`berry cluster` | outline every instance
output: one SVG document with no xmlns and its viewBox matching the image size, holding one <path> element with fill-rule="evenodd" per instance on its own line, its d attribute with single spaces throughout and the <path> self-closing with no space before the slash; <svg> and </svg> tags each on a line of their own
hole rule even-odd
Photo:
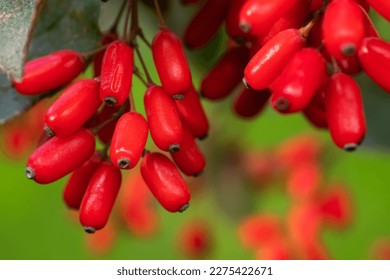
<svg viewBox="0 0 390 280">
<path fill-rule="evenodd" d="M 274 150 L 260 151 L 252 151 L 244 155 L 242 160 L 246 173 L 261 190 L 265 190 L 267 186 L 282 185 L 290 202 L 286 215 L 281 217 L 274 213 L 268 212 L 255 213 L 243 218 L 238 227 L 239 239 L 244 247 L 252 251 L 257 259 L 330 259 L 329 253 L 321 237 L 323 227 L 332 227 L 338 229 L 345 229 L 351 222 L 352 213 L 351 206 L 351 198 L 346 186 L 340 183 L 326 182 L 326 167 L 323 160 L 324 146 L 318 139 L 309 135 L 301 135 L 287 140 Z M 259 161 L 258 157 L 264 159 Z"/>
<path fill-rule="evenodd" d="M 301 112 L 315 127 L 328 129 L 335 144 L 339 147 L 348 151 L 353 151 L 362 143 L 366 132 L 366 125 L 361 93 L 358 85 L 352 76 L 363 71 L 385 90 L 390 93 L 390 85 L 388 77 L 390 73 L 390 45 L 380 37 L 368 14 L 371 6 L 390 21 L 390 5 L 388 1 L 372 0 L 246 0 L 207 0 L 199 9 L 188 25 L 184 35 L 184 44 L 193 49 L 201 48 L 208 44 L 223 24 L 230 39 L 227 49 L 215 66 L 204 77 L 200 86 L 200 92 L 203 97 L 212 100 L 219 100 L 228 96 L 240 83 L 242 78 L 244 86 L 233 102 L 233 110 L 244 119 L 258 115 L 269 100 L 270 106 L 278 112 L 284 114 Z"/>
<path fill-rule="evenodd" d="M 118 24 L 122 11 L 110 31 L 103 36 L 102 48 L 87 54 L 82 54 L 73 50 L 61 50 L 27 62 L 22 81 L 14 81 L 14 87 L 22 95 L 40 95 L 66 87 L 47 109 L 44 118 L 44 131 L 47 137 L 28 159 L 25 176 L 41 184 L 49 184 L 71 173 L 64 192 L 65 203 L 71 208 L 79 210 L 80 221 L 87 233 L 93 233 L 106 225 L 120 189 L 122 178 L 121 170 L 134 169 L 141 160 L 140 172 L 151 192 L 163 207 L 170 212 L 181 212 L 188 208 L 190 200 L 190 191 L 182 175 L 195 176 L 201 174 L 205 166 L 205 159 L 196 142 L 196 138 L 204 138 L 207 134 L 209 125 L 198 96 L 193 87 L 191 74 L 181 41 L 165 24 L 157 0 L 155 4 L 159 20 L 159 31 L 155 34 L 152 43 L 148 42 L 139 26 L 137 1 L 124 1 L 125 21 L 123 32 L 119 32 Z M 157 85 L 153 82 L 146 67 L 137 42 L 138 37 L 151 48 L 154 62 L 161 84 Z M 146 118 L 135 109 L 132 93 L 132 79 L 135 74 L 146 87 L 144 102 Z M 94 77 L 74 80 L 86 67 L 89 61 L 93 61 Z M 161 152 L 155 151 L 150 152 L 145 149 L 149 133 L 154 143 Z M 104 145 L 102 150 L 96 151 L 96 137 Z M 135 54 L 142 67 L 143 73 L 135 66 Z M 170 153 L 170 158 L 164 152 Z"/>
</svg>

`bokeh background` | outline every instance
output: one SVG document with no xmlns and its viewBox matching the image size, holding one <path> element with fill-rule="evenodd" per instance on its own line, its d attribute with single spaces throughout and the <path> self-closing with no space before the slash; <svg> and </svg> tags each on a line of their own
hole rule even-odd
<svg viewBox="0 0 390 280">
<path fill-rule="evenodd" d="M 193 196 L 190 208 L 183 214 L 168 213 L 154 202 L 159 224 L 151 236 L 136 236 L 127 230 L 120 221 L 119 208 L 115 207 L 111 220 L 115 230 L 113 239 L 102 240 L 108 244 L 99 253 L 88 245 L 92 242 L 79 223 L 77 213 L 67 209 L 62 200 L 62 191 L 67 178 L 49 185 L 39 185 L 24 176 L 25 162 L 32 149 L 14 158 L 9 157 L 9 148 L 4 141 L 4 127 L 0 133 L 1 144 L 0 168 L 0 259 L 181 259 L 190 258 L 179 249 L 182 245 L 180 238 L 182 228 L 192 220 L 204 220 L 211 234 L 211 250 L 204 258 L 217 259 L 251 259 L 255 257 L 253 250 L 244 247 L 237 232 L 243 218 L 256 213 L 273 213 L 284 220 L 291 203 L 282 178 L 273 181 L 266 186 L 248 179 L 240 158 L 244 155 L 260 150 L 273 151 L 286 140 L 301 134 L 312 134 L 324 148 L 321 163 L 324 189 L 329 182 L 342 182 L 348 192 L 351 204 L 351 219 L 347 226 L 342 228 L 323 227 L 320 237 L 331 259 L 377 259 L 372 247 L 377 240 L 390 239 L 390 186 L 389 181 L 390 159 L 390 97 L 363 75 L 356 78 L 361 86 L 365 105 L 368 127 L 366 142 L 354 153 L 347 153 L 337 148 L 332 142 L 328 133 L 314 128 L 300 115 L 281 116 L 268 107 L 260 116 L 252 120 L 241 120 L 231 111 L 231 104 L 234 94 L 222 102 L 203 101 L 211 124 L 210 136 L 200 143 L 207 160 L 207 166 L 203 175 L 195 179 L 190 179 Z M 228 38 L 221 32 L 207 48 L 188 54 L 193 72 L 194 84 L 198 86 L 202 77 L 224 50 Z M 180 35 L 194 9 L 175 4 L 166 15 L 168 23 Z M 371 10 L 372 17 L 380 33 L 385 39 L 390 40 L 390 25 Z M 137 109 L 143 112 L 142 98 L 145 88 L 135 78 L 134 93 Z M 142 24 L 148 38 L 152 38 L 158 21 L 152 20 Z M 144 46 L 140 46 L 155 80 L 157 80 L 149 50 Z M 150 10 L 142 9 L 143 17 L 155 18 Z M 85 75 L 91 75 L 89 70 Z M 149 143 L 149 149 L 154 147 Z"/>
</svg>

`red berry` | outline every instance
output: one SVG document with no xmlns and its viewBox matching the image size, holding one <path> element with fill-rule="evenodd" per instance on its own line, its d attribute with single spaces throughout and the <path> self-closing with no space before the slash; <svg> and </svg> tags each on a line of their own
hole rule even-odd
<svg viewBox="0 0 390 280">
<path fill-rule="evenodd" d="M 309 11 L 312 12 L 314 12 L 320 9 L 323 4 L 324 0 L 311 0 Z"/>
<path fill-rule="evenodd" d="M 303 110 L 303 113 L 307 120 L 313 125 L 318 128 L 327 128 L 328 126 L 326 109 L 325 108 L 323 93 L 324 92 L 320 91 L 314 97 L 307 107 Z"/>
<path fill-rule="evenodd" d="M 163 151 L 176 151 L 178 150 L 183 139 L 183 130 L 179 115 L 174 100 L 168 95 L 165 92 L 161 87 L 155 86 L 150 86 L 147 90 L 144 97 L 144 101 L 147 118 L 151 135 L 156 145 Z"/>
<path fill-rule="evenodd" d="M 233 39 L 237 41 L 241 42 L 244 40 L 249 40 L 254 39 L 253 36 L 249 35 L 242 30 L 241 29 L 239 25 L 239 18 L 240 12 L 243 6 L 246 2 L 246 0 L 231 0 L 229 6 L 227 14 L 225 20 L 226 31 L 229 36 Z"/>
<path fill-rule="evenodd" d="M 209 123 L 201 102 L 200 98 L 194 87 L 190 87 L 192 88 L 185 93 L 185 98 L 181 99 L 176 99 L 175 102 L 181 119 L 191 131 L 194 136 L 200 139 L 206 138 L 208 133 L 209 127 Z"/>
<path fill-rule="evenodd" d="M 154 37 L 152 44 L 152 50 L 154 62 L 163 88 L 166 93 L 170 95 L 183 95 L 192 85 L 192 79 L 190 70 L 184 50 L 181 41 L 175 33 L 167 29 L 161 29 Z"/>
<path fill-rule="evenodd" d="M 292 167 L 292 168 L 289 172 L 286 183 L 289 196 L 296 200 L 307 200 L 313 198 L 316 192 L 319 188 L 321 184 L 321 169 L 319 165 L 314 162 L 307 161 L 305 162 L 301 162 Z"/>
<path fill-rule="evenodd" d="M 319 206 L 319 210 L 321 215 L 324 222 L 333 226 L 340 227 L 344 227 L 348 226 L 351 221 L 351 213 L 352 215 L 350 196 L 347 191 L 345 187 L 341 185 L 335 185 L 329 187 L 321 196 L 318 202 Z"/>
<path fill-rule="evenodd" d="M 128 112 L 121 116 L 116 125 L 112 139 L 110 149 L 110 159 L 115 166 L 122 169 L 130 169 L 135 167 L 141 157 L 145 147 L 148 135 L 148 125 L 144 117 L 140 114 L 136 112 Z"/>
<path fill-rule="evenodd" d="M 37 58 L 26 63 L 24 67 L 24 74 L 20 82 L 14 81 L 14 85 L 17 91 L 22 94 L 29 95 L 41 94 L 58 88 L 65 85 L 70 82 L 81 73 L 85 65 L 83 57 L 78 52 L 71 50 L 60 50 L 45 56 Z"/>
<path fill-rule="evenodd" d="M 216 100 L 224 98 L 229 95 L 240 82 L 242 78 L 245 67 L 249 60 L 249 49 L 243 45 L 238 47 L 233 47 L 227 50 L 220 59 L 217 63 L 208 73 L 202 80 L 200 92 L 203 97 L 213 100 Z"/>
<path fill-rule="evenodd" d="M 98 77 L 101 75 L 101 71 L 104 55 L 106 50 L 101 50 L 103 51 L 99 51 L 94 57 L 93 62 L 93 69 L 94 77 Z M 101 45 L 103 46 L 113 42 L 118 39 L 118 35 L 115 33 L 107 33 L 103 35 L 103 37 Z"/>
<path fill-rule="evenodd" d="M 291 259 L 291 255 L 292 255 L 290 248 L 288 247 L 286 243 L 287 242 L 282 239 L 278 239 L 280 240 L 273 240 L 273 241 L 266 244 L 257 249 L 256 252 L 255 259 L 258 260 L 287 260 Z"/>
<path fill-rule="evenodd" d="M 366 0 L 370 6 L 371 6 L 380 14 L 386 19 L 389 21 L 390 21 L 390 3 L 389 1 L 379 0 Z"/>
<path fill-rule="evenodd" d="M 101 105 L 101 101 L 99 97 L 99 82 L 93 79 L 87 79 L 78 81 L 71 85 L 63 92 L 59 98 L 57 98 L 47 111 L 45 117 L 45 130 L 48 135 L 55 135 L 61 137 L 73 134 L 76 131 L 86 122 L 91 118 Z"/>
<path fill-rule="evenodd" d="M 240 117 L 245 118 L 250 118 L 254 117 L 260 113 L 264 108 L 268 101 L 271 94 L 268 89 L 260 91 L 255 91 L 251 89 L 243 88 L 239 94 L 238 94 L 234 100 L 233 107 L 234 112 Z"/>
<path fill-rule="evenodd" d="M 261 247 L 274 240 L 279 240 L 282 236 L 282 229 L 280 221 L 278 217 L 270 214 L 254 214 L 256 215 L 249 216 L 242 220 L 238 228 L 238 232 L 239 238 L 244 247 L 250 249 L 257 248 Z"/>
<path fill-rule="evenodd" d="M 352 0 L 335 0 L 326 7 L 322 26 L 324 43 L 326 48 L 331 55 L 337 58 L 341 58 L 345 56 L 353 56 L 358 50 L 364 37 L 364 19 L 362 10 L 358 4 Z"/>
<path fill-rule="evenodd" d="M 111 162 L 105 161 L 100 164 L 93 174 L 81 204 L 80 209 L 80 221 L 86 232 L 93 233 L 97 230 L 102 229 L 106 224 L 108 220 L 120 188 L 122 178 L 120 170 L 115 167 Z"/>
<path fill-rule="evenodd" d="M 185 175 L 190 176 L 196 176 L 200 175 L 203 171 L 206 164 L 206 161 L 204 156 L 195 141 L 194 137 L 191 132 L 187 127 L 183 126 L 184 137 L 180 147 L 180 150 L 171 154 L 172 158 L 178 167 Z"/>
<path fill-rule="evenodd" d="M 346 74 L 340 73 L 335 73 L 329 80 L 325 93 L 325 101 L 328 118 L 328 125 L 332 138 L 336 145 L 348 151 L 353 151 L 360 145 L 364 138 L 366 131 L 366 126 L 363 107 L 363 104 L 360 90 L 355 80 Z"/>
<path fill-rule="evenodd" d="M 250 87 L 255 90 L 260 90 L 268 88 L 287 64 L 292 55 L 303 47 L 306 41 L 299 30 L 295 29 L 288 29 L 279 33 L 264 45 L 247 64 L 244 74 L 244 82 Z"/>
<path fill-rule="evenodd" d="M 310 102 L 316 91 L 321 85 L 326 73 L 326 63 L 319 51 L 312 48 L 305 48 L 294 54 L 294 55 L 279 77 L 271 86 L 272 93 L 271 102 L 273 108 L 282 113 L 292 113 L 303 110 Z"/>
<path fill-rule="evenodd" d="M 72 135 L 61 138 L 55 136 L 34 151 L 27 161 L 26 175 L 28 179 L 32 179 L 38 183 L 43 184 L 47 184 L 55 181 L 70 173 L 83 164 L 93 155 L 95 148 L 95 140 L 93 134 L 88 130 L 84 128 L 81 128 Z"/>
<path fill-rule="evenodd" d="M 370 37 L 364 39 L 358 55 L 361 66 L 368 76 L 372 79 L 385 90 L 390 94 L 390 44 L 382 39 L 374 37 Z"/>
<path fill-rule="evenodd" d="M 169 212 L 184 212 L 189 206 L 190 196 L 190 192 L 186 183 L 176 167 L 168 157 L 160 153 L 155 152 L 146 154 L 142 161 L 141 168 L 141 173 L 150 190 L 162 206 Z"/>
<path fill-rule="evenodd" d="M 177 236 L 177 241 L 179 249 L 183 255 L 187 258 L 192 259 L 202 259 L 206 257 L 210 252 L 212 248 L 213 238 L 211 230 L 209 225 L 205 221 L 199 220 L 194 220 L 185 223 L 179 230 Z"/>
<path fill-rule="evenodd" d="M 185 45 L 189 48 L 200 48 L 205 46 L 217 33 L 225 18 L 229 8 L 230 0 L 207 0 L 204 4 L 197 12 L 191 20 L 186 28 L 184 32 L 183 39 Z"/>
<path fill-rule="evenodd" d="M 131 89 L 134 62 L 133 49 L 125 42 L 120 40 L 116 40 L 107 47 L 103 59 L 100 80 L 101 78 L 100 89 L 100 99 L 110 106 L 120 106 L 127 100 Z"/>
<path fill-rule="evenodd" d="M 102 161 L 101 157 L 97 151 L 94 155 L 81 166 L 74 171 L 69 178 L 65 186 L 63 194 L 63 198 L 66 205 L 70 208 L 78 210 L 87 188 L 90 180 L 94 172 Z"/>
<path fill-rule="evenodd" d="M 129 176 L 124 183 L 119 202 L 120 209 L 120 213 L 127 230 L 132 234 L 139 237 L 147 237 L 156 233 L 159 225 L 159 218 L 157 213 L 153 206 L 153 197 L 139 171 L 138 169 L 136 173 Z"/>
</svg>

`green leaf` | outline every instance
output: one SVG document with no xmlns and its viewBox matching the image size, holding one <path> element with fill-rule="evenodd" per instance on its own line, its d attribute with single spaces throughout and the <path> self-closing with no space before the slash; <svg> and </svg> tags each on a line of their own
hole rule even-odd
<svg viewBox="0 0 390 280">
<path fill-rule="evenodd" d="M 60 0 L 47 0 L 42 8 L 36 27 L 34 31 L 28 55 L 29 59 L 45 55 L 57 50 L 64 49 L 74 49 L 83 52 L 87 52 L 98 47 L 101 41 L 101 34 L 98 27 L 98 22 L 100 2 L 96 0 L 88 0 L 80 1 L 74 0 L 70 1 Z M 29 109 L 38 97 L 23 96 L 17 93 L 3 75 L 0 75 L 0 125 Z M 27 1 L 0 1 L 0 27 L 3 10 L 3 2 L 12 2 L 19 3 Z M 0 32 L 0 47 L 3 42 L 12 40 Z M 19 20 L 27 25 L 27 21 L 20 15 Z M 10 34 L 15 33 L 10 31 Z"/>
<path fill-rule="evenodd" d="M 0 56 L 0 69 L 9 76 L 15 79 L 20 80 L 23 74 L 23 66 L 26 59 L 26 55 L 35 19 L 42 1 L 40 0 L 24 0 L 18 1 L 0 0 L 0 50 L 1 48 Z"/>
</svg>

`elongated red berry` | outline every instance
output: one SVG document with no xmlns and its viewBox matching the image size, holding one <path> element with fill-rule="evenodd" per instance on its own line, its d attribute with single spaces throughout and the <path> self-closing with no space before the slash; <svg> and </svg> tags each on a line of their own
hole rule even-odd
<svg viewBox="0 0 390 280">
<path fill-rule="evenodd" d="M 209 123 L 206 114 L 204 110 L 199 96 L 194 87 L 190 87 L 192 88 L 185 93 L 185 98 L 181 99 L 176 99 L 175 102 L 181 119 L 191 131 L 194 136 L 200 139 L 206 138 L 208 133 L 209 127 Z"/>
<path fill-rule="evenodd" d="M 121 106 L 127 99 L 131 90 L 134 61 L 133 52 L 132 48 L 125 42 L 120 40 L 116 40 L 108 46 L 104 55 L 101 72 L 100 97 L 102 101 L 111 106 Z"/>
<path fill-rule="evenodd" d="M 26 95 L 32 95 L 41 94 L 58 88 L 65 85 L 70 82 L 81 73 L 85 65 L 84 59 L 82 58 L 81 54 L 76 51 L 70 50 L 60 50 L 45 56 L 37 58 L 26 63 L 24 69 L 24 74 L 20 82 L 14 81 L 14 86 L 19 93 Z"/>
<path fill-rule="evenodd" d="M 176 95 L 183 95 L 192 85 L 192 79 L 190 70 L 184 50 L 181 41 L 177 35 L 168 29 L 161 29 L 154 37 L 152 44 L 152 50 L 154 62 L 163 88 L 166 93 L 173 96 Z"/>
<path fill-rule="evenodd" d="M 310 7 L 309 11 L 312 12 L 314 12 L 320 9 L 323 4 L 324 0 L 311 0 Z"/>
<path fill-rule="evenodd" d="M 63 193 L 63 198 L 66 205 L 70 208 L 78 210 L 87 188 L 90 180 L 94 172 L 102 161 L 101 156 L 96 151 L 95 154 L 81 166 L 74 171 L 69 178 L 65 186 Z"/>
<path fill-rule="evenodd" d="M 364 28 L 364 19 L 362 11 L 359 5 L 354 0 L 333 0 L 327 7 L 325 11 L 322 27 L 323 33 L 324 44 L 329 53 L 336 58 L 340 58 L 344 56 L 352 56 L 357 52 L 363 40 L 365 31 Z"/>
<path fill-rule="evenodd" d="M 233 39 L 239 42 L 241 42 L 245 40 L 250 40 L 255 38 L 242 30 L 241 29 L 239 25 L 239 16 L 243 5 L 245 4 L 246 0 L 231 0 L 229 6 L 227 14 L 225 20 L 225 25 L 227 34 Z"/>
<path fill-rule="evenodd" d="M 268 101 L 271 94 L 269 90 L 267 89 L 260 91 L 255 91 L 251 89 L 243 88 L 239 94 L 235 97 L 233 104 L 233 109 L 235 113 L 239 116 L 243 118 L 250 118 L 254 117 L 260 113 L 264 108 Z"/>
<path fill-rule="evenodd" d="M 210 0 L 205 2 L 203 6 L 196 13 L 189 23 L 184 33 L 183 38 L 184 44 L 189 48 L 194 49 L 204 47 L 217 33 L 225 18 L 229 8 L 230 0 Z"/>
<path fill-rule="evenodd" d="M 282 113 L 292 113 L 303 110 L 310 102 L 318 88 L 320 87 L 325 77 L 326 71 L 326 63 L 321 54 L 318 50 L 311 48 L 306 48 L 295 53 L 281 74 L 271 86 L 272 93 L 271 100 L 272 107 Z"/>
<path fill-rule="evenodd" d="M 295 29 L 288 29 L 279 33 L 264 45 L 254 56 L 247 65 L 244 72 L 244 82 L 251 88 L 255 90 L 260 90 L 268 88 L 277 77 L 287 64 L 292 55 L 303 47 L 306 41 L 299 30 Z"/>
<path fill-rule="evenodd" d="M 110 157 L 113 164 L 117 167 L 123 169 L 130 169 L 135 167 L 141 157 L 145 147 L 148 135 L 148 125 L 144 117 L 140 114 L 136 112 L 128 112 L 121 116 L 116 125 L 112 139 L 110 149 Z"/>
<path fill-rule="evenodd" d="M 142 161 L 141 168 L 141 173 L 147 185 L 155 197 L 166 210 L 170 212 L 182 212 L 189 207 L 190 196 L 190 192 L 186 183 L 176 167 L 170 159 L 161 153 L 154 152 L 146 154 Z"/>
<path fill-rule="evenodd" d="M 372 5 L 373 9 L 374 9 L 386 19 L 389 21 L 390 21 L 390 4 L 388 1 L 380 0 L 366 0 L 371 7 Z"/>
<path fill-rule="evenodd" d="M 180 147 L 180 150 L 171 154 L 172 158 L 178 167 L 185 175 L 190 176 L 197 176 L 201 174 L 205 168 L 206 162 L 205 158 L 202 152 L 198 146 L 191 132 L 187 127 L 183 126 L 184 137 Z"/>
<path fill-rule="evenodd" d="M 98 109 L 102 103 L 99 97 L 99 81 L 92 79 L 84 79 L 76 82 L 68 87 L 54 103 L 48 109 L 45 116 L 45 130 L 48 135 L 55 135 L 61 137 L 73 134 L 76 131 L 86 122 L 89 120 Z"/>
<path fill-rule="evenodd" d="M 122 177 L 120 170 L 115 167 L 110 161 L 103 161 L 95 171 L 90 181 L 80 207 L 80 221 L 83 226 L 85 231 L 89 233 L 93 233 L 97 230 L 102 229 L 106 224 L 108 220 L 120 188 Z"/>
<path fill-rule="evenodd" d="M 151 135 L 157 147 L 164 151 L 176 151 L 178 150 L 183 139 L 183 130 L 180 118 L 174 100 L 168 95 L 165 92 L 161 87 L 155 86 L 150 86 L 147 90 L 144 97 L 144 101 L 147 118 Z"/>
<path fill-rule="evenodd" d="M 362 45 L 359 51 L 358 57 L 361 65 L 366 74 L 385 90 L 390 94 L 390 44 L 382 39 L 374 37 L 364 38 Z"/>
<path fill-rule="evenodd" d="M 303 113 L 307 120 L 314 126 L 321 129 L 322 128 L 328 128 L 327 115 L 325 107 L 318 104 L 312 100 L 309 104 L 303 111 Z"/>
<path fill-rule="evenodd" d="M 103 51 L 99 51 L 94 57 L 93 62 L 93 69 L 94 77 L 98 77 L 101 75 L 101 71 L 104 55 L 106 50 L 101 50 Z M 118 39 L 118 35 L 116 33 L 112 33 L 110 32 L 105 34 L 104 33 L 101 44 L 103 46 L 113 42 Z"/>
<path fill-rule="evenodd" d="M 283 30 L 291 28 L 299 28 L 303 23 L 308 13 L 310 1 L 306 0 L 292 0 L 288 1 L 282 0 L 248 0 L 241 8 L 239 19 L 241 29 L 245 32 L 257 36 L 258 38 L 263 44 L 278 33 Z"/>
<path fill-rule="evenodd" d="M 224 98 L 229 95 L 240 82 L 242 78 L 245 67 L 249 60 L 249 49 L 245 46 L 241 46 L 237 47 L 233 47 L 227 50 L 220 59 L 217 63 L 208 73 L 203 79 L 201 85 L 200 92 L 203 97 L 213 100 L 216 100 Z"/>
<path fill-rule="evenodd" d="M 362 99 L 360 90 L 355 80 L 349 76 L 343 73 L 335 73 L 329 80 L 325 93 L 325 101 L 328 118 L 328 126 L 333 140 L 336 145 L 348 151 L 353 151 L 360 145 L 364 138 L 366 131 L 366 125 Z"/>
<path fill-rule="evenodd" d="M 88 130 L 84 128 L 81 128 L 72 135 L 60 138 L 55 136 L 53 137 L 38 148 L 32 153 L 27 162 L 26 174 L 27 178 L 32 179 L 38 183 L 43 184 L 47 184 L 55 181 L 70 173 L 83 164 L 93 155 L 95 148 L 95 140 L 93 134 Z"/>
</svg>

